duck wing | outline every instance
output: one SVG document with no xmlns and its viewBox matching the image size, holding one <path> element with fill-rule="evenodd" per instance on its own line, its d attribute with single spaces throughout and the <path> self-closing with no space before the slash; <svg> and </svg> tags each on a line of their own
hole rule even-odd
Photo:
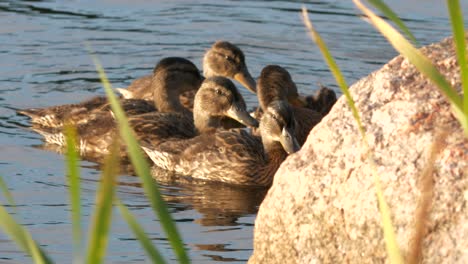
<svg viewBox="0 0 468 264">
<path fill-rule="evenodd" d="M 67 122 L 74 124 L 80 124 L 88 121 L 95 117 L 90 112 L 95 109 L 99 109 L 107 104 L 107 98 L 102 96 L 98 96 L 77 104 L 69 104 L 43 108 L 31 108 L 18 111 L 19 114 L 29 116 L 31 119 L 31 123 L 44 127 L 55 128 L 62 127 Z"/>
<path fill-rule="evenodd" d="M 134 116 L 158 111 L 153 102 L 141 99 L 122 99 L 121 98 L 120 103 L 123 109 L 127 116 Z M 107 104 L 106 106 L 96 110 L 101 112 L 112 111 L 110 104 Z"/>
<path fill-rule="evenodd" d="M 98 96 L 77 104 L 68 104 L 43 108 L 36 108 L 26 109 L 18 111 L 19 114 L 29 116 L 33 125 L 36 125 L 35 129 L 56 128 L 61 128 L 68 122 L 76 126 L 91 122 L 102 117 L 106 118 L 112 115 L 110 105 L 106 97 L 102 96 Z M 121 99 L 120 102 L 124 110 L 128 116 L 137 115 L 145 113 L 157 111 L 157 110 L 153 102 L 140 99 Z"/>
<path fill-rule="evenodd" d="M 130 116 L 129 122 L 134 130 L 137 137 L 143 144 L 157 145 L 166 140 L 173 138 L 181 139 L 195 136 L 195 129 L 192 121 L 181 113 L 168 113 L 152 112 L 145 114 Z M 85 123 L 79 124 L 77 126 L 78 147 L 82 155 L 92 155 L 94 156 L 107 154 L 114 139 L 119 133 L 116 122 L 110 112 L 106 110 L 107 115 L 99 115 Z M 38 125 L 34 125 L 33 130 L 42 135 L 46 143 L 65 146 L 66 142 L 62 127 L 57 128 L 45 127 Z M 125 147 L 121 148 L 121 157 L 126 157 Z"/>
<path fill-rule="evenodd" d="M 81 155 L 87 155 L 87 153 L 92 153 L 98 155 L 107 154 L 110 148 L 110 145 L 115 137 L 118 133 L 115 122 L 115 121 L 110 114 L 106 116 L 99 116 L 93 119 L 88 122 L 76 125 L 77 133 L 77 141 L 78 145 L 77 147 Z M 63 131 L 63 127 L 44 127 L 33 123 L 32 129 L 43 136 L 46 143 L 56 145 L 62 147 L 66 146 L 65 136 Z"/>
<path fill-rule="evenodd" d="M 165 141 L 172 139 L 187 139 L 196 136 L 196 133 L 193 121 L 193 117 L 189 114 L 185 113 L 170 113 L 153 112 L 149 113 L 130 117 L 129 121 L 137 136 L 143 146 L 156 146 Z"/>
<path fill-rule="evenodd" d="M 175 172 L 179 174 L 205 180 L 222 182 L 240 185 L 258 185 L 256 181 L 257 174 L 259 169 L 267 164 L 267 160 L 263 150 L 262 143 L 259 137 L 252 136 L 244 130 L 228 131 L 222 130 L 215 133 L 208 133 L 186 140 L 170 141 L 160 145 L 159 147 L 151 149 L 145 149 L 148 155 L 158 167 Z"/>
</svg>

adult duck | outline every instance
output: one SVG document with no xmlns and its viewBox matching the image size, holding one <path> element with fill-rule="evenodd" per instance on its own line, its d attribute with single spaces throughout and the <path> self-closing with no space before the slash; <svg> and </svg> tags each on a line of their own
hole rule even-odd
<svg viewBox="0 0 468 264">
<path fill-rule="evenodd" d="M 262 111 L 266 110 L 270 103 L 279 100 L 287 102 L 293 102 L 292 110 L 296 119 L 297 124 L 295 127 L 295 135 L 300 145 L 302 146 L 306 140 L 311 129 L 320 122 L 323 116 L 318 112 L 308 108 L 302 107 L 300 103 L 294 104 L 298 97 L 297 88 L 288 71 L 282 67 L 277 65 L 269 65 L 264 67 L 258 80 L 257 91 L 258 100 Z"/>
<path fill-rule="evenodd" d="M 171 139 L 181 139 L 190 138 L 207 131 L 215 130 L 219 125 L 219 119 L 223 116 L 228 116 L 237 120 L 248 126 L 258 126 L 258 122 L 250 116 L 246 110 L 245 102 L 235 86 L 230 80 L 222 77 L 213 77 L 205 80 L 196 95 L 193 116 L 191 111 L 153 112 L 130 116 L 128 121 L 134 130 L 137 137 L 142 144 L 156 146 L 162 142 Z M 81 155 L 95 157 L 109 152 L 112 141 L 118 135 L 118 131 L 115 121 L 112 116 L 106 116 L 102 115 L 89 122 L 77 126 L 77 132 L 79 140 L 79 147 Z M 65 139 L 61 128 L 56 128 L 32 127 L 39 133 L 44 136 L 46 142 L 62 146 L 65 146 Z M 121 148 L 121 157 L 126 157 L 125 149 Z M 172 108 L 177 106 L 166 106 Z"/>
<path fill-rule="evenodd" d="M 259 128 L 261 137 L 254 136 L 243 130 L 218 130 L 213 133 L 206 133 L 187 140 L 174 140 L 163 143 L 155 147 L 142 147 L 157 167 L 182 175 L 209 181 L 215 181 L 238 185 L 267 186 L 271 185 L 275 172 L 287 155 L 298 150 L 299 146 L 294 135 L 294 114 L 290 106 L 285 101 L 277 101 L 270 103 L 261 120 Z"/>
<path fill-rule="evenodd" d="M 256 84 L 248 70 L 245 60 L 244 54 L 240 48 L 230 42 L 224 41 L 217 41 L 208 49 L 203 58 L 203 75 L 207 78 L 215 76 L 221 76 L 236 80 L 249 90 L 254 93 L 256 92 Z M 124 98 L 128 98 L 151 99 L 154 91 L 151 87 L 151 83 L 152 75 L 148 75 L 137 79 L 130 84 L 126 89 L 122 88 L 117 88 Z M 194 92 L 192 90 L 191 92 L 183 93 L 180 99 L 184 105 L 186 107 L 191 109 L 193 105 Z M 159 70 L 157 66 L 154 70 L 155 71 Z"/>
<path fill-rule="evenodd" d="M 153 97 L 153 102 L 140 99 L 121 99 L 121 104 L 128 115 L 137 115 L 158 110 L 162 112 L 181 111 L 185 109 L 178 99 L 178 95 L 187 91 L 198 90 L 204 78 L 200 74 L 198 68 L 190 61 L 184 58 L 176 57 L 169 57 L 161 60 L 155 68 L 150 87 L 156 91 Z M 31 123 L 37 126 L 49 128 L 60 128 L 67 122 L 77 125 L 82 125 L 96 119 L 101 119 L 106 116 L 110 115 L 110 107 L 106 97 L 102 96 L 98 96 L 77 104 L 70 104 L 55 106 L 44 108 L 35 108 L 22 110 L 17 113 L 31 117 Z"/>
</svg>

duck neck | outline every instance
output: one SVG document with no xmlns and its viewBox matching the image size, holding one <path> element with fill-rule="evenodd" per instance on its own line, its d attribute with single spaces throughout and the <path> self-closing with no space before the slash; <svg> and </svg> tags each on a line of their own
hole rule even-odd
<svg viewBox="0 0 468 264">
<path fill-rule="evenodd" d="M 154 92 L 153 96 L 154 102 L 160 112 L 184 112 L 185 108 L 182 105 L 179 100 L 179 93 L 180 95 L 179 89 L 172 84 L 170 78 L 162 78 L 156 75 L 152 80 L 152 84 Z"/>
<path fill-rule="evenodd" d="M 262 137 L 264 151 L 266 158 L 266 164 L 258 172 L 259 177 L 258 178 L 259 184 L 267 186 L 272 184 L 273 179 L 274 175 L 283 161 L 284 161 L 287 156 L 287 154 L 279 142 L 273 141 L 263 138 Z"/>
<path fill-rule="evenodd" d="M 279 100 L 280 101 L 287 100 L 287 94 L 288 92 L 286 87 L 287 83 L 282 80 L 275 81 L 260 79 L 257 92 L 259 103 L 264 112 L 268 106 L 271 102 Z M 295 85 L 294 83 L 291 85 Z"/>
<path fill-rule="evenodd" d="M 216 130 L 220 125 L 220 118 L 215 116 L 212 116 L 207 113 L 202 109 L 195 104 L 193 114 L 194 120 L 194 124 L 196 129 L 199 134 L 205 133 Z"/>
<path fill-rule="evenodd" d="M 283 147 L 278 141 L 274 141 L 270 139 L 267 137 L 262 137 L 262 140 L 264 151 L 269 162 L 276 162 L 281 163 L 287 156 L 287 154 Z"/>
<path fill-rule="evenodd" d="M 280 90 L 281 88 L 276 87 L 272 87 L 270 90 L 266 91 L 263 90 L 264 88 L 258 90 L 258 96 L 260 107 L 261 107 L 263 111 L 265 111 L 269 104 L 274 101 L 279 100 L 283 100 L 287 99 L 282 95 Z"/>
<path fill-rule="evenodd" d="M 260 95 L 259 97 L 259 101 L 260 109 L 261 107 L 262 111 L 265 111 L 270 102 L 274 101 L 269 99 L 271 98 L 268 99 L 260 98 Z"/>
</svg>

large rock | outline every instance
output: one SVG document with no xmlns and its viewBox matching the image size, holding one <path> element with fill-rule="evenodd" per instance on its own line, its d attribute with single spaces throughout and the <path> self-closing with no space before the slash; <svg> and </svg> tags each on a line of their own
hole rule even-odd
<svg viewBox="0 0 468 264">
<path fill-rule="evenodd" d="M 423 263 L 468 263 L 468 142 L 459 123 L 454 117 L 447 101 L 430 81 L 425 78 L 405 59 L 399 56 L 377 71 L 353 85 L 351 91 L 366 129 L 370 146 L 374 151 L 377 170 L 384 192 L 384 196 L 389 205 L 398 242 L 403 254 L 408 255 L 414 231 L 415 214 L 421 195 L 421 176 L 431 152 L 431 146 L 440 132 L 446 132 L 445 144 L 434 161 L 433 187 L 425 190 L 433 193 L 430 214 L 417 221 L 427 221 L 428 232 L 423 238 Z M 388 262 L 379 213 L 372 170 L 350 109 L 343 95 L 322 122 L 312 130 L 306 143 L 297 154 L 290 155 L 277 172 L 273 184 L 260 208 L 255 225 L 254 251 L 248 263 L 375 263 Z M 460 92 L 460 76 L 452 39 L 448 39 L 421 49 Z"/>
</svg>

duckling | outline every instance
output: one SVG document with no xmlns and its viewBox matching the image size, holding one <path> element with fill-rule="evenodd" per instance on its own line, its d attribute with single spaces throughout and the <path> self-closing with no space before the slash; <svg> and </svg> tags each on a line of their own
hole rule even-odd
<svg viewBox="0 0 468 264">
<path fill-rule="evenodd" d="M 178 94 L 186 91 L 197 90 L 203 80 L 196 66 L 190 61 L 186 59 L 177 57 L 169 57 L 161 60 L 155 68 L 151 81 L 150 89 L 157 90 L 152 102 L 140 99 L 121 99 L 121 104 L 128 115 L 137 115 L 158 110 L 162 112 L 179 111 L 186 109 L 182 106 L 177 98 Z M 33 108 L 18 111 L 19 114 L 30 116 L 32 124 L 39 126 L 51 128 L 61 128 L 66 121 L 76 125 L 81 125 L 100 117 L 110 115 L 110 106 L 105 96 L 98 96 L 77 104 L 69 104 L 38 109 Z"/>
<path fill-rule="evenodd" d="M 156 166 L 182 175 L 209 181 L 215 181 L 238 185 L 267 186 L 271 185 L 274 174 L 287 155 L 298 150 L 299 146 L 294 135 L 295 123 L 293 109 L 284 101 L 274 101 L 269 104 L 260 122 L 259 128 L 261 137 L 254 136 L 244 130 L 219 130 L 213 133 L 205 133 L 193 138 L 185 140 L 171 140 L 153 148 L 143 147 L 144 150 L 153 161 Z"/>
<path fill-rule="evenodd" d="M 296 86 L 287 70 L 277 65 L 267 65 L 262 71 L 258 80 L 257 90 L 257 94 L 260 106 L 263 111 L 267 108 L 270 103 L 276 100 L 280 100 L 292 102 L 295 102 L 299 97 Z M 295 128 L 295 135 L 301 147 L 304 144 L 311 129 L 319 122 L 320 122 L 323 116 L 318 112 L 311 109 L 297 106 L 294 103 L 292 107 L 297 124 Z"/>
<path fill-rule="evenodd" d="M 129 117 L 129 122 L 141 144 L 156 146 L 162 142 L 169 139 L 182 139 L 194 137 L 199 133 L 215 130 L 219 124 L 218 120 L 222 116 L 229 116 L 248 126 L 258 126 L 258 122 L 248 114 L 243 98 L 231 81 L 222 77 L 207 78 L 203 83 L 195 99 L 195 105 L 193 117 L 191 111 L 152 112 Z M 109 152 L 111 142 L 118 134 L 118 129 L 112 116 L 103 116 L 101 115 L 90 122 L 77 126 L 77 132 L 79 139 L 79 145 L 80 153 L 85 156 L 93 156 L 105 154 Z M 61 129 L 54 128 L 32 127 L 39 133 L 44 136 L 46 142 L 63 146 L 65 145 L 65 140 Z M 121 148 L 121 157 L 126 158 L 125 149 Z"/>
<path fill-rule="evenodd" d="M 203 73 L 206 78 L 217 76 L 221 76 L 234 79 L 240 83 L 253 93 L 256 91 L 255 82 L 249 72 L 245 61 L 245 57 L 241 49 L 233 44 L 226 41 L 216 41 L 205 54 L 203 60 Z M 153 90 L 151 87 L 151 74 L 134 80 L 127 89 L 121 88 L 117 88 L 124 98 L 131 98 L 148 99 L 152 98 Z M 193 91 L 181 94 L 180 100 L 185 107 L 191 109 L 193 108 L 193 99 L 196 92 Z M 153 70 L 156 71 L 157 67 Z"/>
<path fill-rule="evenodd" d="M 320 89 L 316 91 L 314 95 L 310 96 L 307 96 L 305 99 L 306 103 L 304 107 L 314 110 L 318 112 L 323 116 L 327 115 L 335 103 L 336 103 L 337 99 L 336 93 L 331 89 L 327 87 L 322 85 L 319 82 L 319 85 Z"/>
</svg>

